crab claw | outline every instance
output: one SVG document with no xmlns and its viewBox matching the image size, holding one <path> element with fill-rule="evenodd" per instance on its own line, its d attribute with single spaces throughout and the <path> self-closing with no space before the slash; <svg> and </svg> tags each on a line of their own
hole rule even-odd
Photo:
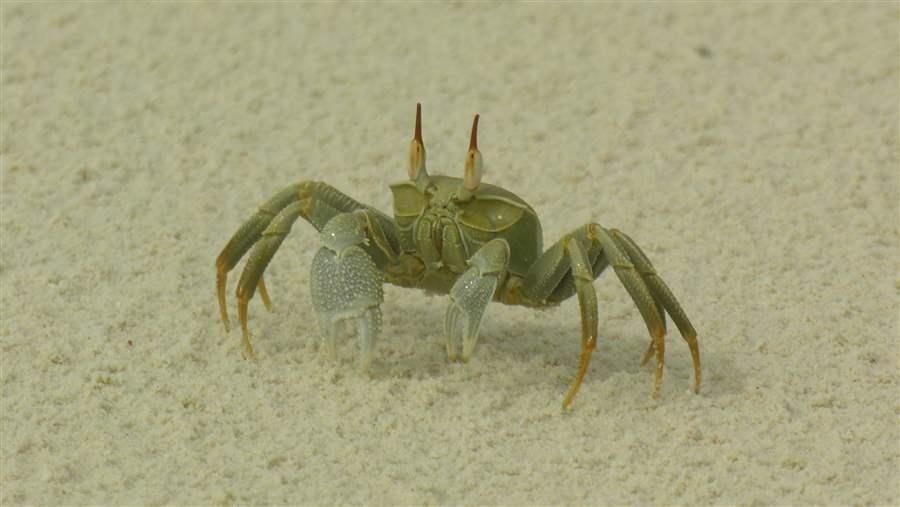
<svg viewBox="0 0 900 507">
<path fill-rule="evenodd" d="M 450 291 L 450 302 L 445 317 L 445 330 L 447 353 L 450 361 L 456 360 L 457 342 L 462 342 L 462 361 L 467 362 L 473 352 L 478 340 L 478 331 L 486 308 L 493 296 L 500 278 L 507 267 L 510 254 L 508 243 L 502 239 L 494 239 L 481 247 L 472 257 L 469 262 L 470 267 L 457 279 Z"/>
<path fill-rule="evenodd" d="M 382 319 L 380 306 L 383 301 L 382 283 L 383 276 L 369 255 L 360 246 L 369 241 L 355 215 L 341 213 L 326 224 L 321 233 L 322 247 L 313 259 L 311 271 L 310 286 L 313 305 L 317 315 L 324 345 L 333 360 L 336 356 L 335 343 L 337 339 L 356 335 L 360 350 L 360 370 L 366 373 L 372 360 L 375 342 L 381 329 Z"/>
</svg>

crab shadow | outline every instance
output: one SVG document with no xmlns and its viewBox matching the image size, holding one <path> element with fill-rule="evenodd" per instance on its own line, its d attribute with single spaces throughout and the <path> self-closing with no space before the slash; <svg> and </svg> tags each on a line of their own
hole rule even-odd
<svg viewBox="0 0 900 507">
<path fill-rule="evenodd" d="M 568 301 L 557 307 L 539 310 L 495 304 L 490 305 L 480 328 L 478 345 L 468 364 L 456 364 L 448 362 L 443 327 L 447 299 L 439 295 L 410 297 L 410 292 L 386 286 L 383 327 L 367 377 L 376 382 L 404 379 L 416 381 L 453 380 L 479 381 L 494 385 L 498 382 L 549 390 L 567 388 L 576 373 L 581 351 L 581 330 L 577 301 Z M 600 321 L 598 345 L 593 354 L 585 383 L 603 385 L 620 376 L 643 383 L 649 389 L 653 381 L 653 363 L 641 366 L 640 361 L 649 343 L 649 337 L 638 316 L 630 315 L 625 319 Z M 734 362 L 722 357 L 711 362 L 709 351 L 704 356 L 704 395 L 715 396 L 741 391 L 744 375 Z M 693 373 L 689 351 L 674 327 L 667 336 L 666 370 L 662 387 L 667 390 L 690 385 Z M 339 344 L 337 371 L 349 372 L 357 358 L 354 339 Z M 303 346 L 306 352 L 318 356 L 316 360 L 331 363 L 318 343 L 318 329 L 313 325 L 305 329 L 315 336 L 314 341 Z M 712 390 L 708 388 L 711 384 L 718 386 Z"/>
<path fill-rule="evenodd" d="M 402 377 L 423 380 L 462 375 L 494 377 L 501 370 L 507 382 L 551 389 L 570 383 L 576 371 L 581 351 L 581 328 L 577 306 L 567 303 L 555 308 L 538 310 L 492 304 L 480 328 L 478 345 L 468 364 L 455 365 L 447 361 L 443 325 L 446 300 L 440 297 L 427 297 L 405 302 L 403 310 L 391 305 L 384 305 L 385 321 L 376 358 L 369 371 L 373 379 Z M 632 331 L 630 326 L 605 326 L 601 322 L 598 346 L 594 352 L 588 374 L 588 382 L 602 383 L 617 375 L 643 375 L 652 383 L 652 366 L 640 366 L 640 360 L 649 342 L 649 337 Z M 678 367 L 678 375 L 689 374 L 690 364 Z M 410 314 L 416 315 L 416 320 L 407 319 Z M 565 314 L 572 318 L 559 318 Z"/>
</svg>

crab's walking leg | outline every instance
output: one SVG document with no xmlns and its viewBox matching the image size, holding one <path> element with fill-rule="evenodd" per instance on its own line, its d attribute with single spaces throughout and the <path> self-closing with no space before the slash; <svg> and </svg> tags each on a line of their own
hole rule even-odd
<svg viewBox="0 0 900 507">
<path fill-rule="evenodd" d="M 382 318 L 380 306 L 383 301 L 382 287 L 384 275 L 367 250 L 383 248 L 378 237 L 384 233 L 371 219 L 366 210 L 353 213 L 341 214 L 330 220 L 321 233 L 322 246 L 314 258 L 311 269 L 310 287 L 313 305 L 321 328 L 323 342 L 331 357 L 335 357 L 335 341 L 348 333 L 348 323 L 356 334 L 360 350 L 360 369 L 367 372 L 373 356 L 374 345 L 381 328 Z M 386 251 L 386 255 L 393 256 L 394 251 Z"/>
<path fill-rule="evenodd" d="M 672 318 L 689 347 L 692 357 L 694 372 L 694 391 L 699 392 L 701 380 L 701 366 L 699 348 L 695 330 L 681 306 L 669 288 L 656 272 L 649 259 L 635 242 L 624 233 L 616 229 L 609 229 L 613 238 L 629 257 L 646 283 L 657 303 L 657 308 L 661 305 Z M 653 342 L 642 362 L 646 362 L 653 348 Z"/>
<path fill-rule="evenodd" d="M 230 328 L 225 298 L 227 274 L 259 238 L 262 232 L 280 211 L 291 203 L 296 201 L 301 184 L 296 184 L 285 188 L 274 195 L 262 205 L 254 215 L 240 226 L 220 253 L 216 261 L 216 280 L 220 317 L 227 330 Z M 268 295 L 264 287 L 261 276 L 261 295 L 266 294 L 264 299 L 268 301 Z"/>
<path fill-rule="evenodd" d="M 628 256 L 614 239 L 609 231 L 597 224 L 591 224 L 590 229 L 595 238 L 602 246 L 604 254 L 609 261 L 619 279 L 630 295 L 644 320 L 652 339 L 656 355 L 656 366 L 653 396 L 657 395 L 662 381 L 665 352 L 665 326 L 663 318 L 657 306 L 657 302 L 643 278 Z"/>
<path fill-rule="evenodd" d="M 486 243 L 468 260 L 469 267 L 456 281 L 450 291 L 449 296 L 450 301 L 445 316 L 444 328 L 448 358 L 452 361 L 456 360 L 458 342 L 462 343 L 462 361 L 468 361 L 477 343 L 479 328 L 485 309 L 493 297 L 499 280 L 505 273 L 508 265 L 510 254 L 509 246 L 505 240 L 497 238 Z"/>
<path fill-rule="evenodd" d="M 249 357 L 255 356 L 249 338 L 247 323 L 247 308 L 249 302 L 260 283 L 264 270 L 291 229 L 293 224 L 301 214 L 303 203 L 298 201 L 290 204 L 280 211 L 261 234 L 260 238 L 253 247 L 246 265 L 239 280 L 236 293 L 238 308 L 238 316 L 241 328 L 244 346 Z"/>
<path fill-rule="evenodd" d="M 582 351 L 576 376 L 563 402 L 566 408 L 576 394 L 589 364 L 591 354 L 596 345 L 596 298 L 591 281 L 599 276 L 605 268 L 611 265 L 640 312 L 652 339 L 648 354 L 655 353 L 657 360 L 654 389 L 654 397 L 661 386 L 665 349 L 665 311 L 669 312 L 691 349 L 695 367 L 695 389 L 699 382 L 699 355 L 694 332 L 684 312 L 643 254 L 632 241 L 619 231 L 609 231 L 598 224 L 587 224 L 568 234 L 542 254 L 529 270 L 522 282 L 522 297 L 529 304 L 536 306 L 559 302 L 578 294 L 582 317 Z"/>
<path fill-rule="evenodd" d="M 574 380 L 562 403 L 563 409 L 567 408 L 579 389 L 590 362 L 591 354 L 596 347 L 598 331 L 598 305 L 595 290 L 593 286 L 594 276 L 586 253 L 576 238 L 570 238 L 565 245 L 565 249 L 568 253 L 572 276 L 578 298 L 582 325 L 581 350 L 578 369 Z"/>
<path fill-rule="evenodd" d="M 589 365 L 592 352 L 596 348 L 598 332 L 598 306 L 595 289 L 591 283 L 608 267 L 608 261 L 602 254 L 601 246 L 589 235 L 589 226 L 582 226 L 566 235 L 542 254 L 531 267 L 522 281 L 521 296 L 529 304 L 537 307 L 558 303 L 574 295 L 578 296 L 582 327 L 581 342 L 581 351 L 577 373 L 563 401 L 563 408 L 567 408 L 578 391 Z"/>
</svg>

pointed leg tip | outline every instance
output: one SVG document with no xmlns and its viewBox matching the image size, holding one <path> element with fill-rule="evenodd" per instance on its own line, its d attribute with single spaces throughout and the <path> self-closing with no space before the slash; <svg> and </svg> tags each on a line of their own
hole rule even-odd
<svg viewBox="0 0 900 507">
<path fill-rule="evenodd" d="M 661 379 L 657 379 L 657 382 L 655 383 L 653 388 L 651 394 L 652 399 L 657 400 L 659 396 L 659 394 L 661 390 Z"/>
<path fill-rule="evenodd" d="M 249 337 L 249 332 L 246 325 L 246 321 L 242 321 L 242 339 L 244 347 L 245 357 L 252 360 L 257 359 Z"/>
<path fill-rule="evenodd" d="M 662 386 L 662 373 L 661 368 L 658 368 L 652 394 L 653 399 L 657 399 Z"/>
<path fill-rule="evenodd" d="M 224 302 L 220 302 L 220 319 L 225 329 L 226 333 L 230 332 L 230 320 L 226 309 L 224 305 Z"/>
<path fill-rule="evenodd" d="M 247 359 L 255 359 L 256 357 L 255 353 L 249 338 L 249 332 L 245 322 L 242 322 L 242 340 L 244 347 L 244 354 Z"/>
<path fill-rule="evenodd" d="M 567 411 L 570 410 L 571 404 L 577 391 L 577 387 L 573 387 L 575 388 L 571 388 L 564 398 L 561 405 L 563 411 Z"/>
<path fill-rule="evenodd" d="M 226 332 L 230 331 L 230 321 L 225 301 L 224 293 L 220 293 L 219 298 L 219 302 L 220 318 L 225 328 Z"/>
<path fill-rule="evenodd" d="M 271 311 L 272 307 L 271 301 L 265 284 L 263 276 L 261 274 L 258 284 L 258 292 L 263 303 L 265 307 L 268 311 Z"/>
</svg>

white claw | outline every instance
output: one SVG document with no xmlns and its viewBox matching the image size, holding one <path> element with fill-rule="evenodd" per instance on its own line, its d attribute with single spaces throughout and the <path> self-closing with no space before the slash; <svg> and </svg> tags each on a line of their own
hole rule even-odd
<svg viewBox="0 0 900 507">
<path fill-rule="evenodd" d="M 360 370 L 366 373 L 372 361 L 375 344 L 382 324 L 380 306 L 383 300 L 382 284 L 383 276 L 367 253 L 359 245 L 364 244 L 366 237 L 354 215 L 346 214 L 337 216 L 327 223 L 321 235 L 323 246 L 313 259 L 310 282 L 312 302 L 319 321 L 324 347 L 332 359 L 336 359 L 336 342 L 356 335 L 360 351 Z"/>
<path fill-rule="evenodd" d="M 464 336 L 463 340 L 462 361 L 464 362 L 468 362 L 471 356 L 474 351 L 478 338 L 477 329 L 472 332 L 467 332 Z"/>
<path fill-rule="evenodd" d="M 381 315 L 379 307 L 369 307 L 362 316 L 356 319 L 357 333 L 357 337 L 360 350 L 360 372 L 367 373 L 372 361 L 376 336 L 381 324 Z"/>
<path fill-rule="evenodd" d="M 478 331 L 486 308 L 492 298 L 501 277 L 508 263 L 509 255 L 509 246 L 503 239 L 495 239 L 482 246 L 469 260 L 469 267 L 455 282 L 449 293 L 450 302 L 445 317 L 445 333 L 447 341 L 448 358 L 453 362 L 456 358 L 456 341 L 462 342 L 462 361 L 467 362 L 474 351 L 478 340 Z"/>
<path fill-rule="evenodd" d="M 335 339 L 336 334 L 335 325 L 324 315 L 317 315 L 318 328 L 320 331 L 320 351 L 324 350 L 331 360 L 335 362 L 337 358 L 336 354 Z"/>
<path fill-rule="evenodd" d="M 352 338 L 356 334 L 360 355 L 360 371 L 366 374 L 372 361 L 375 343 L 381 326 L 381 312 L 379 306 L 360 306 L 359 308 L 343 312 L 332 313 L 322 312 L 319 317 L 322 345 L 332 362 L 337 360 L 337 341 Z"/>
<path fill-rule="evenodd" d="M 453 362 L 456 358 L 456 342 L 462 342 L 462 361 L 467 363 L 473 352 L 478 340 L 478 332 L 484 311 L 496 288 L 497 282 L 497 276 L 493 275 L 482 276 L 475 267 L 462 274 L 457 280 L 450 292 L 450 301 L 445 318 L 445 333 L 447 341 L 448 358 Z"/>
<path fill-rule="evenodd" d="M 462 311 L 452 300 L 445 316 L 445 332 L 447 355 L 450 362 L 455 362 L 457 358 L 457 349 L 456 345 L 457 337 L 462 335 L 461 325 L 461 321 L 465 321 L 466 319 Z"/>
<path fill-rule="evenodd" d="M 457 342 L 461 342 L 462 346 L 462 354 L 460 358 L 462 362 L 468 362 L 473 353 L 478 340 L 478 331 L 481 314 L 470 316 L 462 306 L 452 300 L 445 317 L 445 333 L 447 341 L 447 347 L 448 357 L 450 361 L 455 361 L 457 357 Z"/>
</svg>

